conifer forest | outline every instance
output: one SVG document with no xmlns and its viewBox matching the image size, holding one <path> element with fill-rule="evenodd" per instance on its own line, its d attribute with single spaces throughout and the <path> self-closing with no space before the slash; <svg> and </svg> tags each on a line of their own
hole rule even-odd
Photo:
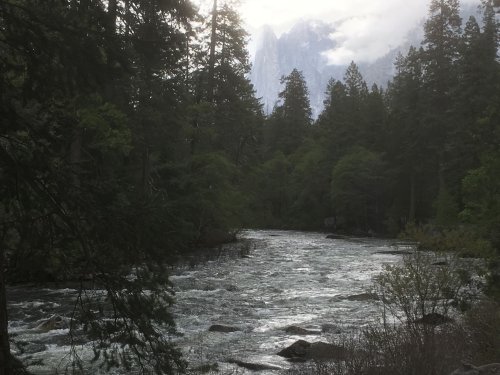
<svg viewBox="0 0 500 375">
<path fill-rule="evenodd" d="M 266 115 L 249 78 L 251 67 L 247 45 L 249 37 L 235 3 L 214 0 L 212 12 L 204 15 L 188 0 L 0 0 L 0 375 L 28 374 L 10 349 L 8 307 L 10 285 L 70 283 L 79 285 L 68 329 L 83 332 L 94 344 L 95 360 L 120 373 L 171 374 L 190 372 L 190 365 L 172 339 L 178 334 L 171 310 L 175 297 L 169 278 L 170 269 L 194 252 L 209 252 L 220 244 L 236 241 L 241 229 L 326 230 L 344 236 L 411 239 L 424 249 L 483 259 L 486 264 L 483 293 L 495 306 L 493 314 L 500 316 L 500 201 L 500 75 L 498 1 L 481 0 L 480 16 L 461 20 L 459 0 L 431 0 L 423 28 L 424 40 L 394 61 L 395 75 L 386 85 L 368 87 L 355 61 L 348 66 L 343 79 L 326 81 L 324 108 L 317 119 L 312 116 L 307 85 L 301 70 L 295 69 L 281 79 L 282 89 L 272 113 Z M 86 373 L 75 344 L 70 372 Z M 498 337 L 486 362 L 500 362 Z M 88 280 L 105 292 L 105 298 L 88 292 Z M 491 329 L 500 336 L 500 320 Z"/>
</svg>

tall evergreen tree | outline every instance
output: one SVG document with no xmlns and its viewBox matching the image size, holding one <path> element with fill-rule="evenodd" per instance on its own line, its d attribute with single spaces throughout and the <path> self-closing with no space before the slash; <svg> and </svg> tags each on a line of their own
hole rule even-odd
<svg viewBox="0 0 500 375">
<path fill-rule="evenodd" d="M 368 94 L 368 89 L 366 83 L 363 78 L 359 70 L 359 67 L 353 62 L 351 62 L 346 71 L 344 77 L 344 83 L 346 87 L 347 95 L 352 98 L 359 100 L 365 98 Z"/>
<path fill-rule="evenodd" d="M 339 81 L 331 80 L 328 85 L 326 94 L 325 107 L 318 120 L 318 123 L 324 135 L 329 141 L 333 158 L 337 158 L 355 145 L 361 145 L 368 146 L 378 142 L 372 138 L 375 126 L 374 122 L 376 114 L 368 112 L 375 110 L 375 98 L 379 93 L 377 88 L 371 95 L 357 65 L 353 61 L 347 69 L 343 79 L 343 83 Z M 383 102 L 378 102 L 383 108 Z"/>
<path fill-rule="evenodd" d="M 129 1 L 123 3 L 94 1 L 7 1 L 0 3 L 1 87 L 0 110 L 4 123 L 0 135 L 1 185 L 0 214 L 2 265 L 7 264 L 8 279 L 67 279 L 91 274 L 106 291 L 113 314 L 108 316 L 109 308 L 96 313 L 95 306 L 103 302 L 98 296 L 86 297 L 82 288 L 73 328 L 81 324 L 89 338 L 100 341 L 95 350 L 106 365 L 135 366 L 144 373 L 172 373 L 185 365 L 165 334 L 174 332 L 174 325 L 168 307 L 172 300 L 163 266 L 174 253 L 184 238 L 163 236 L 170 226 L 182 226 L 172 201 L 166 199 L 158 181 L 153 179 L 153 155 L 163 154 L 158 145 L 169 138 L 160 129 L 166 124 L 172 137 L 179 111 L 179 82 L 184 78 L 181 63 L 193 10 L 189 2 L 181 1 L 176 3 Z M 5 289 L 0 296 L 0 314 L 1 372 L 12 373 L 5 319 Z M 140 264 L 132 281 L 128 276 L 132 268 Z M 129 346 L 117 347 L 117 340 Z M 5 268 L 1 266 L 0 271 L 3 281 Z"/>
<path fill-rule="evenodd" d="M 439 100 L 434 106 L 440 106 L 447 103 L 452 92 L 451 90 L 456 78 L 456 64 L 459 54 L 461 27 L 462 21 L 460 17 L 460 9 L 458 0 L 432 0 L 429 9 L 429 18 L 426 22 L 424 27 L 425 35 L 423 43 L 425 54 L 423 55 L 426 67 L 426 83 L 428 87 L 428 94 L 432 95 L 431 100 Z"/>
<path fill-rule="evenodd" d="M 263 119 L 261 106 L 255 96 L 255 91 L 248 77 L 251 68 L 247 48 L 247 41 L 248 35 L 243 28 L 241 18 L 235 9 L 225 3 L 219 13 L 219 20 L 218 35 L 219 45 L 215 70 L 216 77 L 215 84 L 215 116 L 216 136 L 215 145 L 216 149 L 224 150 L 229 158 L 236 164 L 244 164 L 255 159 L 258 145 L 257 141 L 261 135 L 261 127 Z"/>
<path fill-rule="evenodd" d="M 289 75 L 280 79 L 285 88 L 279 94 L 280 103 L 274 110 L 270 118 L 271 134 L 271 149 L 283 151 L 286 155 L 295 151 L 303 142 L 306 136 L 308 130 L 312 122 L 312 111 L 310 105 L 306 83 L 302 73 L 294 68 Z"/>
<path fill-rule="evenodd" d="M 389 127 L 389 134 L 386 149 L 392 165 L 395 171 L 396 189 L 392 210 L 393 220 L 399 230 L 407 222 L 413 222 L 428 217 L 428 210 L 429 204 L 422 201 L 425 192 L 424 187 L 428 185 L 427 171 L 429 167 L 428 150 L 429 144 L 423 124 L 424 110 L 424 97 L 423 84 L 424 74 L 421 56 L 424 50 L 418 50 L 412 46 L 406 56 L 400 55 L 395 63 L 396 74 L 389 88 L 389 107 L 390 113 L 388 121 Z"/>
<path fill-rule="evenodd" d="M 425 79 L 424 84 L 426 103 L 426 109 L 423 123 L 428 142 L 432 145 L 431 150 L 435 164 L 430 170 L 436 177 L 436 190 L 429 193 L 435 197 L 444 196 L 438 193 L 439 189 L 458 185 L 452 178 L 453 172 L 454 156 L 447 151 L 453 147 L 445 145 L 456 121 L 457 117 L 453 109 L 453 98 L 457 92 L 458 72 L 457 63 L 460 51 L 461 29 L 460 7 L 458 0 L 432 0 L 429 9 L 429 18 L 424 26 L 425 36 L 423 43 L 424 49 L 423 60 L 425 72 Z M 452 195 L 456 196 L 456 190 Z"/>
<path fill-rule="evenodd" d="M 385 147 L 387 136 L 387 118 L 388 114 L 386 101 L 385 98 L 385 93 L 383 89 L 374 84 L 366 99 L 363 122 L 365 123 L 365 127 L 361 135 L 364 145 L 371 150 L 381 152 Z"/>
<path fill-rule="evenodd" d="M 194 80 L 196 116 L 194 134 L 194 142 L 198 144 L 198 153 L 214 151 L 223 151 L 230 160 L 237 164 L 246 163 L 255 155 L 257 148 L 256 140 L 260 138 L 261 126 L 263 119 L 261 106 L 255 97 L 255 93 L 252 85 L 248 78 L 250 67 L 247 45 L 248 33 L 243 29 L 241 17 L 230 3 L 224 3 L 220 8 L 214 8 L 212 18 L 204 26 L 212 32 L 209 40 L 202 40 L 193 76 Z M 210 59 L 205 59 L 208 54 Z M 210 79 L 204 79 L 208 75 Z"/>
</svg>

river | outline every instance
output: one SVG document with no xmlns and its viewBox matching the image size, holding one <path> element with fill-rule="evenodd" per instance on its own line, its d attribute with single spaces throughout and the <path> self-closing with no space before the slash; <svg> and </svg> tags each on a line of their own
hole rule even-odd
<svg viewBox="0 0 500 375">
<path fill-rule="evenodd" d="M 374 300 L 354 297 L 366 292 L 385 264 L 392 264 L 401 261 L 401 256 L 394 252 L 396 244 L 389 240 L 357 238 L 327 239 L 324 233 L 269 230 L 249 230 L 241 234 L 249 249 L 241 256 L 223 257 L 188 267 L 180 267 L 171 277 L 176 293 L 176 302 L 173 309 L 178 329 L 182 334 L 177 343 L 182 349 L 187 359 L 193 364 L 218 363 L 220 373 L 252 373 L 228 362 L 235 360 L 269 365 L 286 370 L 291 365 L 275 353 L 299 339 L 310 341 L 327 341 L 377 320 L 381 314 Z M 8 290 L 10 322 L 8 327 L 13 335 L 13 349 L 34 374 L 49 374 L 62 364 L 69 350 L 68 329 L 62 329 L 41 333 L 33 328 L 53 313 L 68 317 L 76 290 L 68 289 L 15 287 Z M 227 333 L 211 332 L 207 329 L 214 324 L 234 327 L 238 331 Z M 312 334 L 300 335 L 285 332 L 286 328 L 292 325 L 309 330 Z M 83 344 L 80 348 L 83 359 L 92 355 L 89 345 Z M 280 370 L 260 372 L 276 375 Z"/>
</svg>

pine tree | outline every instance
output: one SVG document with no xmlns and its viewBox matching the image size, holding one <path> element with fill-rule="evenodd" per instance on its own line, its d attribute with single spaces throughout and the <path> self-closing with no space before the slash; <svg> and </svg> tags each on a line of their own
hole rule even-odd
<svg viewBox="0 0 500 375">
<path fill-rule="evenodd" d="M 225 152 L 230 159 L 237 164 L 246 164 L 256 157 L 258 143 L 255 141 L 261 137 L 261 126 L 263 119 L 261 106 L 255 96 L 255 91 L 248 77 L 251 68 L 247 48 L 247 41 L 248 35 L 242 26 L 241 18 L 234 8 L 226 3 L 219 12 L 219 26 L 217 31 L 219 44 L 218 53 L 216 57 L 215 78 L 215 116 L 216 138 L 214 147 Z"/>
<path fill-rule="evenodd" d="M 497 125 L 494 121 L 483 120 L 491 117 L 491 112 L 496 110 L 498 101 L 500 98 L 499 90 L 500 86 L 500 66 L 498 58 L 498 50 L 500 39 L 500 28 L 496 18 L 493 1 L 485 0 L 483 3 L 483 28 L 479 42 L 479 46 L 473 49 L 477 56 L 477 73 L 476 91 L 474 97 L 477 102 L 475 130 L 474 133 L 478 142 L 478 151 L 484 150 L 484 144 L 491 150 L 496 149 L 498 139 L 495 135 L 495 129 Z"/>
<path fill-rule="evenodd" d="M 195 96 L 194 100 L 195 116 L 193 135 L 197 150 L 192 153 L 199 153 L 215 151 L 223 151 L 230 160 L 237 164 L 245 164 L 255 157 L 257 146 L 256 140 L 260 138 L 261 128 L 263 117 L 261 106 L 256 98 L 254 89 L 248 78 L 250 70 L 249 55 L 246 47 L 248 36 L 242 25 L 241 17 L 230 3 L 224 3 L 221 7 L 213 9 L 211 20 L 203 26 L 211 31 L 210 40 L 199 40 L 199 53 L 197 57 L 193 74 Z M 205 59 L 208 54 L 210 59 Z"/>
<path fill-rule="evenodd" d="M 383 89 L 374 84 L 366 99 L 363 122 L 366 124 L 361 135 L 364 146 L 371 150 L 381 152 L 385 147 L 387 136 L 387 108 L 385 98 L 385 93 Z"/>
<path fill-rule="evenodd" d="M 430 132 L 429 134 L 437 144 L 436 148 L 443 144 L 445 136 L 451 121 L 452 97 L 455 92 L 455 87 L 457 80 L 457 62 L 460 50 L 461 20 L 459 12 L 459 0 L 433 0 L 430 5 L 429 12 L 429 18 L 424 26 L 425 36 L 423 43 L 424 50 L 423 59 L 425 74 L 425 86 L 427 102 L 427 117 L 426 122 Z"/>
<path fill-rule="evenodd" d="M 287 155 L 295 151 L 303 142 L 306 136 L 308 129 L 312 122 L 312 113 L 310 105 L 306 83 L 302 73 L 294 68 L 289 75 L 281 78 L 281 83 L 285 87 L 279 94 L 280 103 L 274 110 L 270 118 L 272 130 L 271 141 L 271 149 L 276 150 L 281 150 Z"/>
<path fill-rule="evenodd" d="M 428 91 L 432 96 L 431 100 L 438 100 L 437 106 L 446 103 L 452 93 L 451 91 L 456 75 L 456 62 L 459 56 L 459 52 L 461 29 L 461 22 L 459 4 L 459 0 L 432 0 L 429 9 L 429 18 L 424 25 L 425 37 L 423 43 L 425 51 L 424 58 L 426 70 L 426 82 L 428 87 Z"/>
<path fill-rule="evenodd" d="M 453 153 L 447 152 L 453 149 L 453 145 L 446 145 L 457 120 L 457 114 L 453 111 L 454 97 L 457 91 L 458 73 L 458 63 L 460 51 L 461 29 L 461 22 L 459 4 L 459 0 L 433 0 L 430 5 L 429 12 L 429 18 L 424 26 L 425 36 L 423 43 L 424 50 L 423 63 L 425 74 L 424 86 L 425 94 L 425 109 L 423 121 L 424 133 L 430 146 L 428 157 L 434 161 L 434 166 L 430 166 L 429 172 L 435 175 L 434 189 L 430 190 L 427 194 L 436 197 L 438 193 L 439 182 L 443 178 L 445 186 L 458 186 L 453 177 L 455 160 Z M 457 191 L 452 191 L 452 196 L 456 195 Z"/>
<path fill-rule="evenodd" d="M 344 77 L 344 83 L 346 87 L 348 97 L 358 100 L 359 101 L 364 98 L 368 95 L 368 89 L 366 83 L 363 78 L 361 74 L 357 65 L 353 62 L 351 62 L 346 71 Z"/>
<path fill-rule="evenodd" d="M 170 373 L 185 368 L 180 354 L 158 327 L 162 324 L 172 335 L 175 330 L 168 306 L 172 301 L 166 272 L 163 267 L 184 240 L 182 236 L 162 236 L 172 226 L 181 227 L 181 220 L 174 207 L 178 203 L 167 200 L 156 172 L 153 180 L 153 168 L 159 167 L 150 157 L 168 154 L 157 146 L 168 147 L 168 136 L 160 131 L 161 126 L 171 125 L 169 134 L 174 144 L 174 118 L 179 116 L 179 83 L 185 78 L 181 62 L 189 29 L 188 21 L 193 14 L 191 3 L 183 1 L 173 4 L 137 1 L 116 2 L 84 1 L 61 2 L 52 0 L 33 2 L 7 0 L 0 4 L 0 42 L 2 46 L 0 88 L 0 111 L 3 121 L 0 137 L 1 193 L 0 203 L 1 263 L 8 257 L 7 275 L 10 279 L 31 277 L 34 281 L 49 277 L 62 280 L 91 273 L 105 290 L 114 314 L 98 313 L 94 309 L 101 297 L 85 298 L 83 291 L 77 296 L 80 308 L 75 313 L 75 327 L 80 323 L 89 337 L 100 341 L 95 353 L 106 365 L 137 366 L 141 372 Z M 0 295 L 0 330 L 1 372 L 10 374 L 4 291 Z M 129 356 L 126 348 L 116 349 L 116 338 L 129 345 L 135 356 Z M 141 264 L 132 281 L 123 270 Z M 4 287 L 4 269 L 2 265 L 0 288 Z"/>
<path fill-rule="evenodd" d="M 343 139 L 342 142 L 350 144 L 351 148 L 354 145 L 364 145 L 372 140 L 366 140 L 368 129 L 366 110 L 367 101 L 369 92 L 365 81 L 361 74 L 357 65 L 353 62 L 351 62 L 346 71 L 344 77 L 344 84 L 346 88 L 346 92 L 347 96 L 346 101 L 346 111 L 349 115 L 347 121 L 349 127 L 348 132 L 349 136 L 347 139 Z"/>
<path fill-rule="evenodd" d="M 394 216 L 393 220 L 400 226 L 404 226 L 405 222 L 412 222 L 426 218 L 430 209 L 430 202 L 421 202 L 417 206 L 417 200 L 423 193 L 428 180 L 427 172 L 429 168 L 428 148 L 429 144 L 423 123 L 424 111 L 424 90 L 423 86 L 424 74 L 422 63 L 423 50 L 418 50 L 412 46 L 406 56 L 400 55 L 395 64 L 397 74 L 389 88 L 389 103 L 390 113 L 388 121 L 389 133 L 386 149 L 396 174 L 395 176 L 397 194 L 395 194 L 392 211 Z M 420 212 L 416 212 L 418 207 Z M 400 218 L 404 218 L 402 223 Z"/>
</svg>

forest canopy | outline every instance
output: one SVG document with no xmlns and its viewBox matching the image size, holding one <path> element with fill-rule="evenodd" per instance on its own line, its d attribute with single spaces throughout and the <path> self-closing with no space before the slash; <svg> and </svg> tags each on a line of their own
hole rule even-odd
<svg viewBox="0 0 500 375">
<path fill-rule="evenodd" d="M 239 228 L 269 228 L 322 229 L 326 218 L 333 224 L 328 229 L 349 234 L 396 235 L 411 226 L 439 232 L 462 229 L 498 252 L 500 248 L 500 86 L 498 3 L 482 0 L 482 19 L 461 20 L 458 0 L 432 0 L 424 29 L 424 41 L 396 59 L 394 79 L 385 87 L 368 87 L 355 63 L 350 64 L 343 79 L 325 82 L 325 107 L 317 120 L 312 118 L 305 77 L 296 68 L 281 80 L 282 90 L 273 112 L 266 117 L 248 76 L 251 68 L 247 49 L 248 35 L 232 2 L 216 3 L 210 16 L 201 16 L 190 1 L 98 0 L 5 0 L 0 3 L 0 319 L 0 361 L 8 373 L 11 366 L 7 328 L 5 284 L 12 282 L 78 280 L 89 278 L 103 286 L 114 309 L 114 325 L 90 308 L 100 298 L 81 296 L 74 320 L 84 325 L 87 334 L 99 341 L 109 367 L 139 365 L 146 371 L 169 374 L 186 368 L 179 352 L 161 332 L 158 323 L 175 336 L 175 325 L 168 309 L 173 297 L 165 268 L 196 247 L 211 246 L 234 239 Z M 132 346 L 136 355 L 132 361 L 112 344 L 118 340 Z"/>
</svg>

